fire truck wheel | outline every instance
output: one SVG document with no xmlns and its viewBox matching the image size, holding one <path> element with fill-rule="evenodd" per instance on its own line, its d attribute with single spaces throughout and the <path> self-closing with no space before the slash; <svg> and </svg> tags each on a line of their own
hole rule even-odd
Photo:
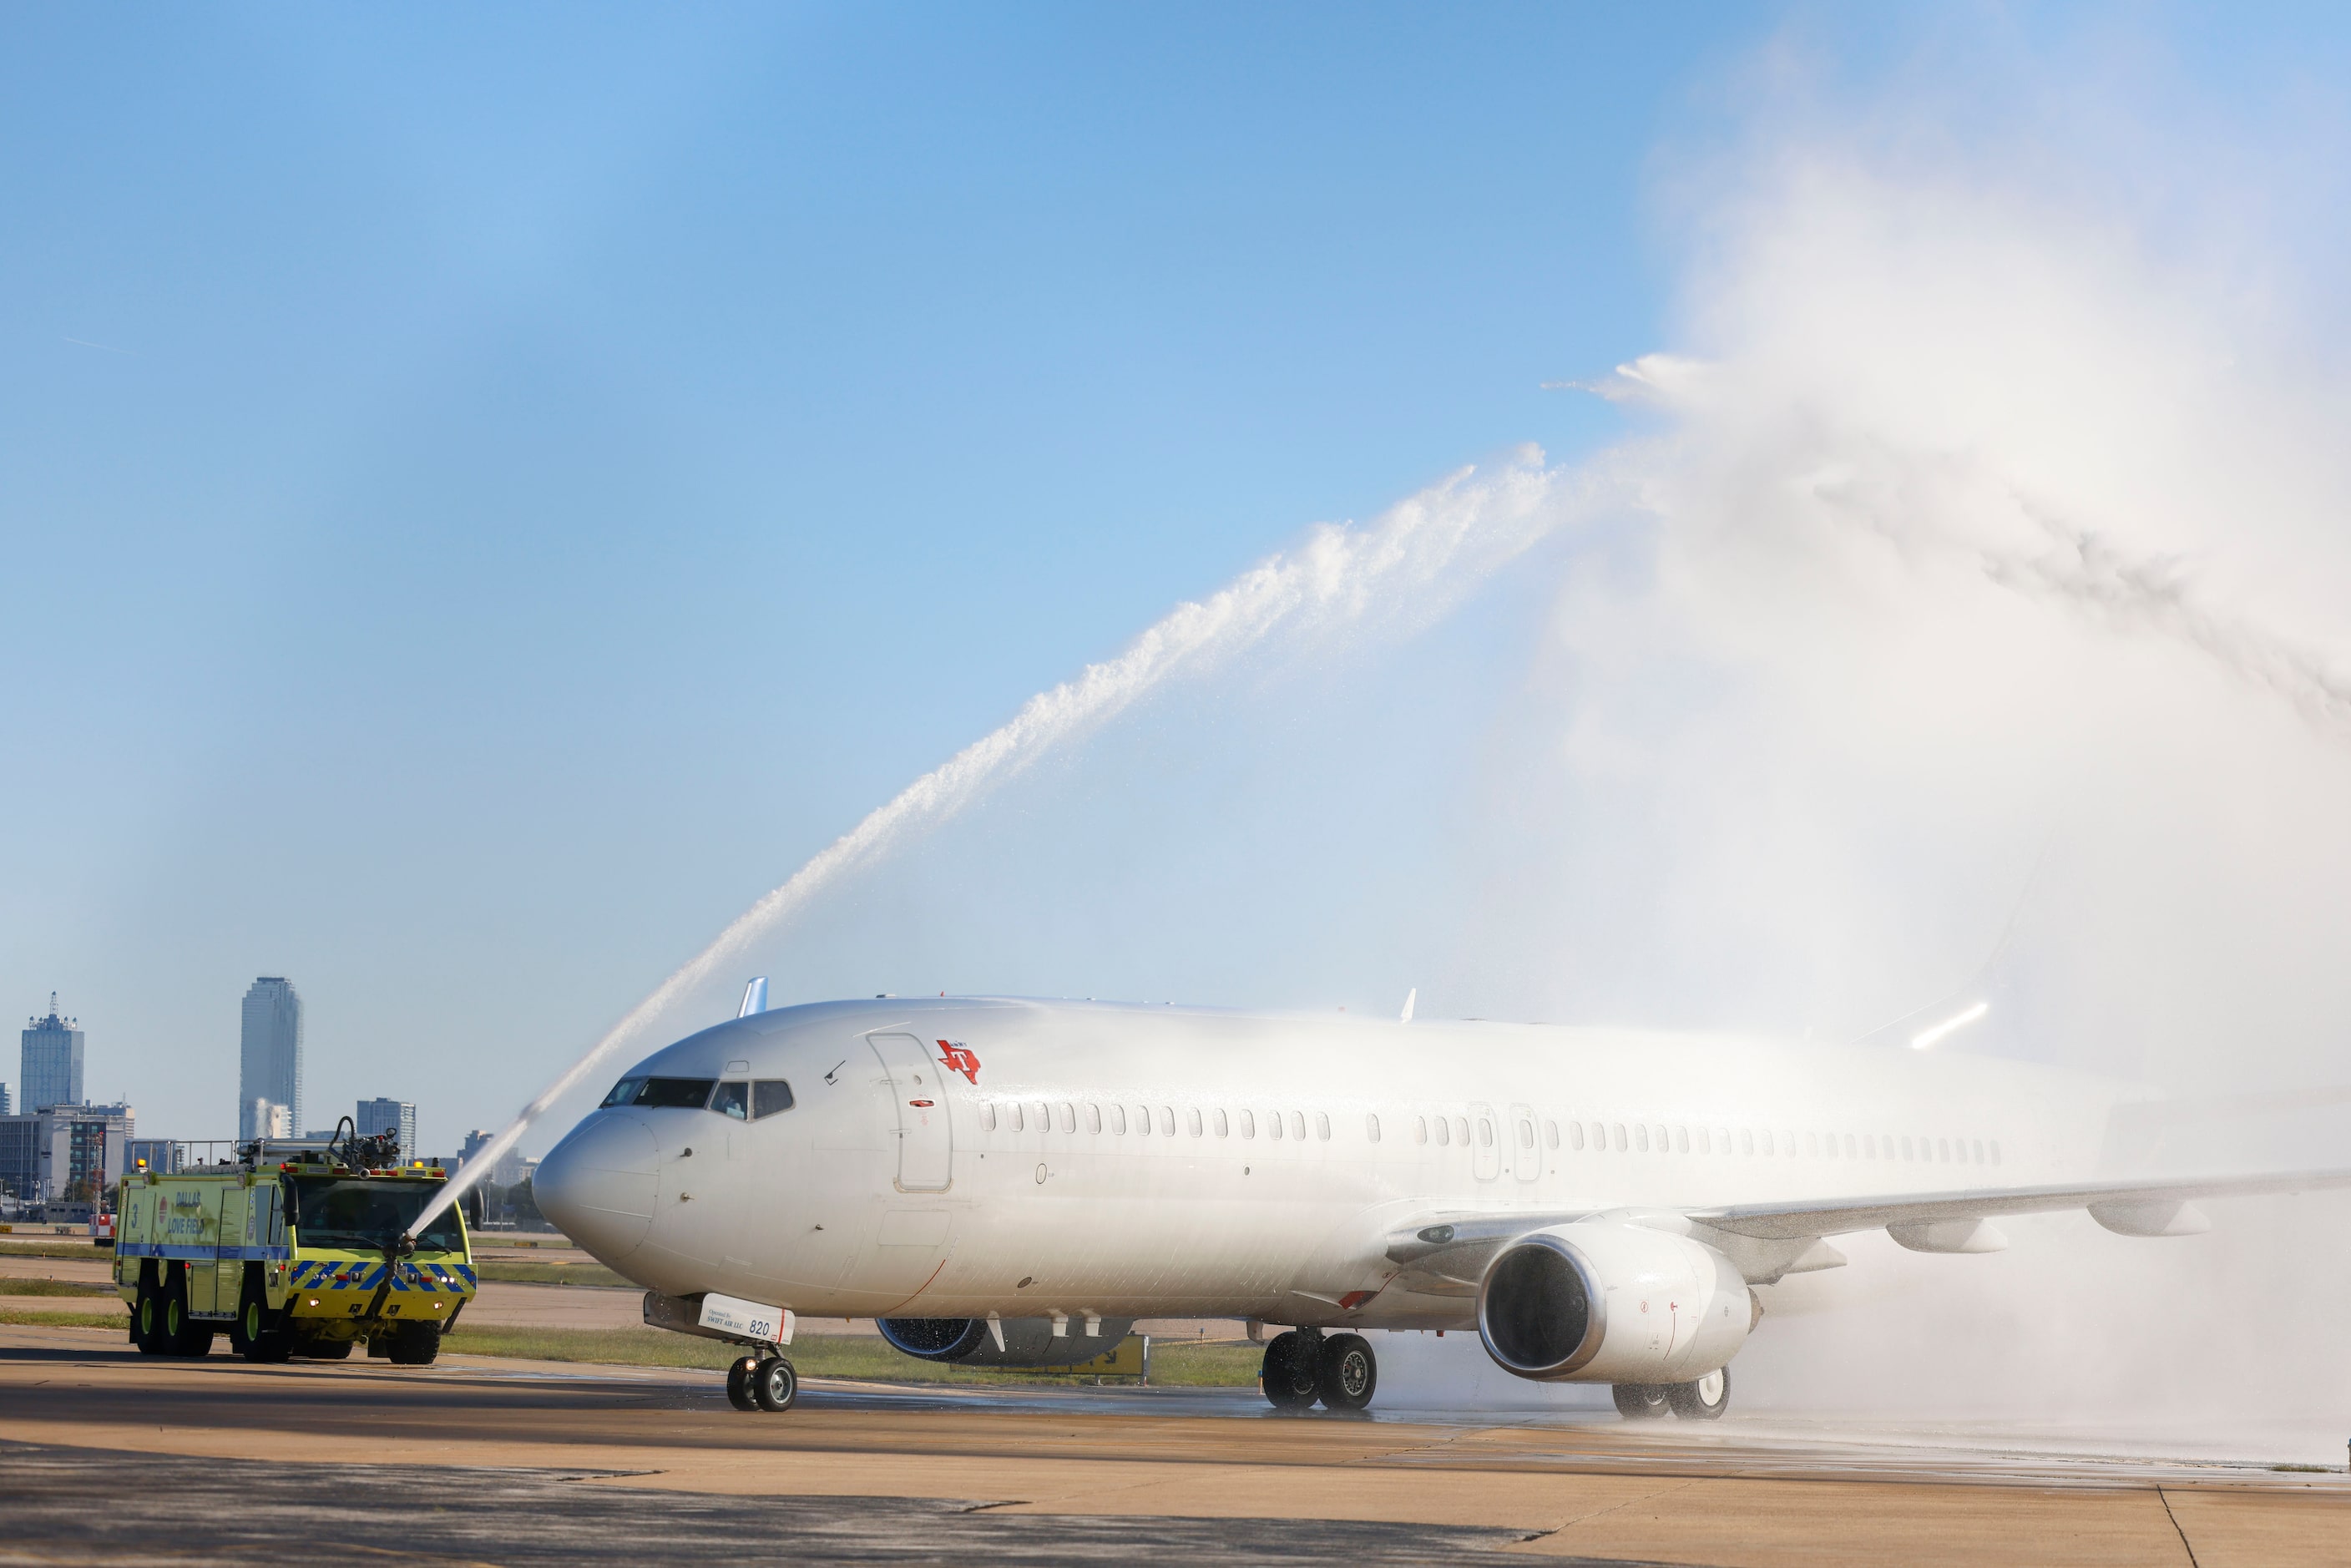
<svg viewBox="0 0 2351 1568">
<path fill-rule="evenodd" d="M 250 1362 L 260 1364 L 283 1363 L 290 1358 L 293 1343 L 291 1330 L 285 1324 L 283 1313 L 269 1311 L 257 1270 L 248 1276 L 236 1319 L 231 1329 L 232 1348 Z"/>
<path fill-rule="evenodd" d="M 170 1354 L 183 1357 L 202 1357 L 210 1354 L 215 1332 L 210 1323 L 194 1320 L 188 1311 L 185 1271 L 175 1269 L 166 1289 L 164 1300 L 163 1330 Z"/>
<path fill-rule="evenodd" d="M 760 1408 L 771 1413 L 782 1413 L 790 1409 L 797 1400 L 798 1384 L 796 1373 L 790 1363 L 782 1357 L 770 1357 L 760 1362 L 749 1379 L 753 1396 Z"/>
<path fill-rule="evenodd" d="M 268 1316 L 266 1302 L 256 1270 L 248 1272 L 244 1281 L 236 1313 L 229 1331 L 231 1349 L 234 1353 L 249 1360 L 257 1360 L 256 1350 L 266 1330 Z"/>
<path fill-rule="evenodd" d="M 133 1342 L 141 1353 L 152 1355 L 164 1354 L 168 1347 L 163 1330 L 163 1304 L 152 1281 L 142 1280 L 139 1286 L 133 1308 L 132 1334 Z"/>
<path fill-rule="evenodd" d="M 391 1333 L 387 1359 L 398 1365 L 430 1365 L 436 1359 L 441 1334 L 438 1326 L 428 1322 L 399 1324 Z"/>
<path fill-rule="evenodd" d="M 729 1402 L 735 1408 L 748 1412 L 760 1407 L 751 1391 L 750 1379 L 758 1365 L 758 1357 L 746 1355 L 730 1364 L 726 1377 L 726 1392 Z"/>
<path fill-rule="evenodd" d="M 354 1342 L 350 1340 L 330 1340 L 321 1337 L 307 1337 L 298 1341 L 293 1348 L 292 1354 L 313 1359 L 341 1360 L 350 1356 Z"/>
</svg>

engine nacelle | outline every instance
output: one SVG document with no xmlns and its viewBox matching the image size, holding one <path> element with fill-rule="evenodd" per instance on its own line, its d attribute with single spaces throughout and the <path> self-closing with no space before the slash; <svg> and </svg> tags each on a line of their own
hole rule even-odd
<svg viewBox="0 0 2351 1568">
<path fill-rule="evenodd" d="M 1742 1275 L 1726 1256 L 1689 1238 L 1621 1221 L 1588 1220 L 1531 1233 L 1508 1244 L 1488 1267 L 1478 1295 L 1479 1333 L 1490 1357 L 1506 1370 L 1528 1379 L 1636 1384 L 1692 1381 L 1728 1364 L 1761 1313 Z"/>
<path fill-rule="evenodd" d="M 1065 1335 L 1054 1336 L 1050 1318 L 999 1319 L 1004 1346 L 999 1350 L 986 1319 L 880 1319 L 876 1324 L 884 1340 L 900 1352 L 921 1359 L 977 1366 L 1050 1367 L 1074 1365 L 1105 1354 L 1131 1333 L 1133 1319 L 1098 1319 L 1099 1335 L 1084 1335 L 1077 1320 L 1069 1322 Z"/>
</svg>

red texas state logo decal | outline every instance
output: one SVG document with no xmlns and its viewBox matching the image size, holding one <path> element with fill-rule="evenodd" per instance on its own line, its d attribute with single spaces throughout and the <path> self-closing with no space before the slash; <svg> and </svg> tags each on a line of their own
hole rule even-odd
<svg viewBox="0 0 2351 1568">
<path fill-rule="evenodd" d="M 961 1072 L 976 1087 L 980 1065 L 979 1060 L 967 1046 L 941 1040 L 936 1042 L 942 1052 L 939 1062 L 950 1070 Z"/>
</svg>

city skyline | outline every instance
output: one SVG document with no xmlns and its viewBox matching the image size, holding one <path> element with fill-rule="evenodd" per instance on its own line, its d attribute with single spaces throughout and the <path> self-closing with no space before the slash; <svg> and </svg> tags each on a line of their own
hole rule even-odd
<svg viewBox="0 0 2351 1568">
<path fill-rule="evenodd" d="M 299 990 L 287 976 L 261 976 L 250 983 L 241 1004 L 238 1052 L 238 1138 L 324 1135 L 329 1129 L 305 1129 L 298 1119 L 308 1070 L 307 1005 Z M 94 1105 L 87 1094 L 88 1034 L 78 1017 L 64 1014 L 52 992 L 47 1012 L 29 1015 L 21 1037 L 17 1082 L 0 1082 L 0 1117 L 13 1117 L 23 1124 L 8 1135 L 16 1142 L 0 1152 L 0 1180 L 22 1165 L 27 1174 L 35 1168 L 33 1122 L 51 1106 L 80 1108 L 81 1114 L 55 1117 L 57 1128 L 71 1128 L 94 1118 L 127 1113 L 128 1104 Z M 399 1137 L 404 1157 L 418 1157 L 423 1145 L 417 1102 L 393 1096 L 360 1096 L 350 1112 L 360 1136 L 389 1130 Z M 204 1142 L 220 1134 L 213 1125 L 166 1125 L 167 1140 L 146 1139 L 149 1144 Z"/>
</svg>

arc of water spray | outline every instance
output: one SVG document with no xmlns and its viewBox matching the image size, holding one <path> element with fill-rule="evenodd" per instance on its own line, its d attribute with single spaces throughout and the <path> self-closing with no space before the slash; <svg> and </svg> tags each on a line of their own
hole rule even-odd
<svg viewBox="0 0 2351 1568">
<path fill-rule="evenodd" d="M 1489 472 L 1466 468 L 1386 512 L 1369 528 L 1319 526 L 1298 549 L 1263 561 L 1205 601 L 1181 603 L 1115 657 L 1029 699 L 1011 720 L 912 783 L 760 899 L 636 1006 L 534 1099 L 447 1182 L 411 1228 L 417 1234 L 507 1153 L 538 1117 L 680 998 L 829 885 L 910 834 L 938 824 L 1053 747 L 1105 721 L 1182 669 L 1236 652 L 1284 625 L 1355 624 L 1376 608 L 1424 617 L 1443 612 L 1477 581 L 1566 520 L 1558 475 L 1543 466 L 1541 453 L 1529 446 Z"/>
</svg>

